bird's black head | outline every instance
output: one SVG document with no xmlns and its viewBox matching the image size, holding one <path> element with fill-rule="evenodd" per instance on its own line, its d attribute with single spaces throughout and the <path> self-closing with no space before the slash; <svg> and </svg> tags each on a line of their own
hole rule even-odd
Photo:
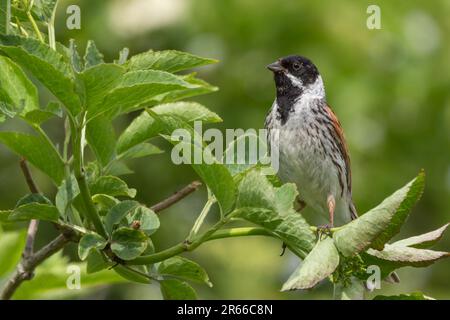
<svg viewBox="0 0 450 320">
<path fill-rule="evenodd" d="M 277 98 L 276 98 L 278 114 L 282 124 L 286 123 L 290 113 L 295 110 L 295 102 L 306 94 L 323 99 L 325 98 L 325 94 L 323 84 L 317 67 L 308 59 L 301 56 L 294 55 L 282 58 L 266 67 L 273 72 L 277 93 Z"/>
<path fill-rule="evenodd" d="M 304 57 L 296 55 L 293 55 L 282 58 L 266 67 L 273 72 L 278 94 L 289 93 L 289 91 L 301 92 L 310 85 L 314 84 L 319 76 L 319 72 L 316 66 L 308 59 Z"/>
</svg>

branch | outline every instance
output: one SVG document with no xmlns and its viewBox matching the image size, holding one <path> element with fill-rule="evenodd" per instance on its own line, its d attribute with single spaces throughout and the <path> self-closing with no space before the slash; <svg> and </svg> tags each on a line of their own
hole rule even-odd
<svg viewBox="0 0 450 320">
<path fill-rule="evenodd" d="M 193 182 L 186 186 L 182 189 L 178 191 L 171 196 L 164 200 L 154 205 L 149 209 L 151 209 L 156 213 L 161 211 L 173 205 L 190 194 L 197 190 L 202 184 L 201 182 L 197 181 L 193 181 Z"/>
<path fill-rule="evenodd" d="M 27 257 L 33 254 L 35 238 L 38 230 L 39 221 L 34 219 L 30 221 L 30 223 L 27 232 L 26 244 L 23 253 L 23 257 Z M 25 158 L 21 158 L 20 162 L 20 166 L 28 186 L 30 191 L 37 194 L 40 193 L 39 190 L 34 181 L 28 166 Z"/>
<path fill-rule="evenodd" d="M 17 267 L 12 277 L 8 281 L 0 295 L 0 300 L 6 300 L 10 299 L 22 282 L 32 279 L 34 272 L 35 268 L 46 259 L 54 254 L 63 248 L 70 240 L 63 235 L 59 235 L 59 236 L 37 252 L 28 257 L 24 257 Z"/>
</svg>

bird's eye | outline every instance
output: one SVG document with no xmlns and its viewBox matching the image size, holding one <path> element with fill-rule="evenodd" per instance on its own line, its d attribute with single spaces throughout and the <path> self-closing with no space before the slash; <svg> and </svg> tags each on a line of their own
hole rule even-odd
<svg viewBox="0 0 450 320">
<path fill-rule="evenodd" d="M 293 66 L 294 70 L 296 70 L 296 71 L 300 69 L 300 64 L 298 63 L 294 63 Z"/>
</svg>

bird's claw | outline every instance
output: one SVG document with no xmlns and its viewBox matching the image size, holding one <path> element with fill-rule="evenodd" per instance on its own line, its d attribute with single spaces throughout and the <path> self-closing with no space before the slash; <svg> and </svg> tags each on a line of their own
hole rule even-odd
<svg viewBox="0 0 450 320">
<path fill-rule="evenodd" d="M 317 226 L 317 233 L 319 236 L 319 238 L 323 235 L 325 234 L 329 236 L 331 236 L 331 228 L 334 227 L 330 224 L 324 224 L 326 225 Z"/>
</svg>

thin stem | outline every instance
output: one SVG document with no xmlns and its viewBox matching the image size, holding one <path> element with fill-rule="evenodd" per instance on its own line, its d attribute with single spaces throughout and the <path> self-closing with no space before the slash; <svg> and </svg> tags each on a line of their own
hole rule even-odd
<svg viewBox="0 0 450 320">
<path fill-rule="evenodd" d="M 202 184 L 201 182 L 197 181 L 193 181 L 193 182 L 186 186 L 182 189 L 178 191 L 166 199 L 152 206 L 151 209 L 156 213 L 161 211 L 173 205 L 198 189 Z"/>
<path fill-rule="evenodd" d="M 45 43 L 45 41 L 31 13 L 31 8 L 28 10 L 27 10 L 26 14 L 38 38 L 41 43 Z"/>
<path fill-rule="evenodd" d="M 53 50 L 57 50 L 56 49 L 55 28 L 54 27 L 56 11 L 56 7 L 58 2 L 57 1 L 50 20 L 48 23 L 48 29 L 49 45 Z"/>
<path fill-rule="evenodd" d="M 34 244 L 39 224 L 39 220 L 34 219 L 30 221 L 28 228 L 25 247 L 23 253 L 23 257 L 27 258 L 33 254 L 34 248 Z M 32 193 L 36 194 L 40 193 L 38 188 L 34 181 L 28 166 L 25 158 L 20 159 L 20 166 L 26 181 L 29 189 Z"/>
<path fill-rule="evenodd" d="M 257 227 L 238 227 L 240 228 L 236 228 L 224 229 L 216 231 L 213 235 L 208 238 L 207 241 L 210 241 L 220 239 L 237 237 L 250 236 L 267 236 L 274 237 L 274 235 L 266 229 Z"/>
<path fill-rule="evenodd" d="M 193 238 L 198 232 L 202 225 L 212 206 L 216 201 L 214 197 L 210 196 L 201 212 L 197 218 L 190 232 L 188 237 L 188 241 L 192 240 Z"/>
<path fill-rule="evenodd" d="M 142 256 L 130 261 L 127 261 L 126 264 L 131 265 L 143 265 L 150 264 L 162 261 L 167 259 L 171 257 L 182 253 L 186 251 L 191 251 L 195 249 L 203 243 L 209 240 L 209 239 L 214 240 L 213 235 L 224 225 L 230 221 L 232 214 L 216 223 L 215 225 L 203 234 L 195 239 L 191 242 L 187 241 L 187 240 L 172 247 L 157 253 L 145 256 Z M 220 236 L 225 239 L 225 232 Z M 229 234 L 231 238 L 233 232 Z"/>
<path fill-rule="evenodd" d="M 28 166 L 25 158 L 22 158 L 20 161 L 20 166 L 23 174 L 26 180 L 29 190 L 33 193 L 40 193 L 36 184 L 35 183 Z"/>
<path fill-rule="evenodd" d="M 107 238 L 107 234 L 104 226 L 102 222 L 95 206 L 92 200 L 89 188 L 86 179 L 83 166 L 83 143 L 81 137 L 84 124 L 78 128 L 75 123 L 74 119 L 71 119 L 72 137 L 72 143 L 74 162 L 74 169 L 75 177 L 78 183 L 80 194 L 86 209 L 85 213 L 89 221 L 92 222 L 97 232 L 98 233 L 105 238 Z"/>
</svg>

